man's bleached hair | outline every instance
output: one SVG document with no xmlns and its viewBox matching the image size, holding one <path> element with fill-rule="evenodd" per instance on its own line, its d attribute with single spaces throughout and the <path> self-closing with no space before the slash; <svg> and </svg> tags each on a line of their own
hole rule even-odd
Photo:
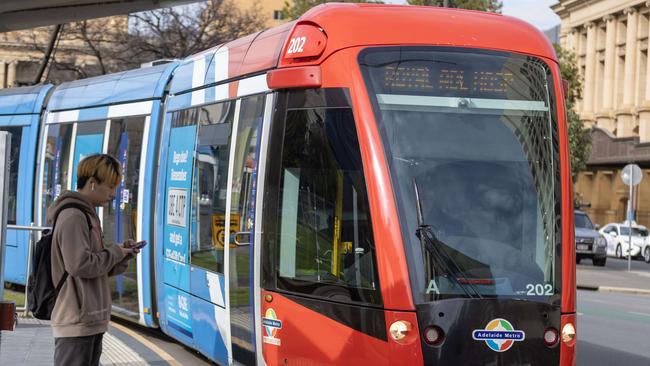
<svg viewBox="0 0 650 366">
<path fill-rule="evenodd" d="M 94 177 L 100 184 L 105 182 L 117 185 L 121 179 L 122 175 L 122 167 L 118 160 L 107 154 L 94 154 L 84 158 L 79 162 L 77 170 L 77 189 L 82 189 L 86 184 L 89 178 Z"/>
</svg>

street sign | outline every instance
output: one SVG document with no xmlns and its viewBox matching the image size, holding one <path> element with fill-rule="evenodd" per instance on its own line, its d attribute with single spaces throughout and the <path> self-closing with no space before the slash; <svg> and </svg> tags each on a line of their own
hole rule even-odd
<svg viewBox="0 0 650 366">
<path fill-rule="evenodd" d="M 637 186 L 641 181 L 643 176 L 641 170 L 639 166 L 635 164 L 629 164 L 624 167 L 621 173 L 621 178 L 626 185 Z"/>
<path fill-rule="evenodd" d="M 640 183 L 642 179 L 642 172 L 639 166 L 635 164 L 627 164 L 621 172 L 621 178 L 625 184 L 630 187 L 629 192 L 628 203 L 627 207 L 628 237 L 628 272 L 631 271 L 631 257 L 632 235 L 632 223 L 634 219 L 633 206 L 632 202 L 633 192 L 634 187 Z"/>
</svg>

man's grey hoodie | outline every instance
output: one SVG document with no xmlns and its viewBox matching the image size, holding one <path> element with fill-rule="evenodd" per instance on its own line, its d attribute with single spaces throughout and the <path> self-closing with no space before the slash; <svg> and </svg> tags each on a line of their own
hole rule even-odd
<svg viewBox="0 0 650 366">
<path fill-rule="evenodd" d="M 77 192 L 64 191 L 47 210 L 47 222 L 52 225 L 55 216 L 63 205 L 73 203 L 80 205 L 89 216 L 93 227 L 89 230 L 85 215 L 77 208 L 67 208 L 59 214 L 54 231 L 52 243 L 52 276 L 54 284 L 58 284 L 66 270 L 69 275 L 58 296 L 50 319 L 54 337 L 75 337 L 88 336 L 106 332 L 111 312 L 111 298 L 108 277 L 125 272 L 132 255 L 125 256 L 119 247 L 115 245 L 109 248 L 104 248 L 100 221 L 93 206 Z"/>
</svg>

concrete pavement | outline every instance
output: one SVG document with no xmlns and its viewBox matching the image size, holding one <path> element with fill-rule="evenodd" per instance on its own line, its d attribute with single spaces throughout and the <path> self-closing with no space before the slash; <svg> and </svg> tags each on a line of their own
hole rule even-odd
<svg viewBox="0 0 650 366">
<path fill-rule="evenodd" d="M 49 322 L 30 318 L 19 318 L 15 331 L 3 331 L 0 336 L 0 365 L 24 366 L 49 366 L 53 364 L 54 342 Z M 162 351 L 153 347 L 148 347 L 140 341 L 135 339 L 124 332 L 118 329 L 119 325 L 112 324 L 103 339 L 103 351 L 100 361 L 101 365 L 108 366 L 114 366 L 131 365 L 135 366 L 156 365 L 173 365 L 178 364 Z"/>
</svg>

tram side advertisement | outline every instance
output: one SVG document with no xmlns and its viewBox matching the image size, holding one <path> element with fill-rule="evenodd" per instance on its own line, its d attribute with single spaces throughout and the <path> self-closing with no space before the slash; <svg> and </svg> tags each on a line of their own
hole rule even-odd
<svg viewBox="0 0 650 366">
<path fill-rule="evenodd" d="M 189 195 L 191 188 L 191 182 L 196 134 L 196 126 L 176 127 L 171 131 L 168 161 L 166 203 L 166 217 L 164 229 L 164 252 L 165 262 L 164 267 L 165 285 L 165 302 L 168 324 L 171 328 L 187 337 L 191 340 L 193 336 L 192 321 L 190 307 L 191 300 L 189 294 L 190 282 L 188 245 L 189 237 L 189 216 L 190 206 Z"/>
</svg>

